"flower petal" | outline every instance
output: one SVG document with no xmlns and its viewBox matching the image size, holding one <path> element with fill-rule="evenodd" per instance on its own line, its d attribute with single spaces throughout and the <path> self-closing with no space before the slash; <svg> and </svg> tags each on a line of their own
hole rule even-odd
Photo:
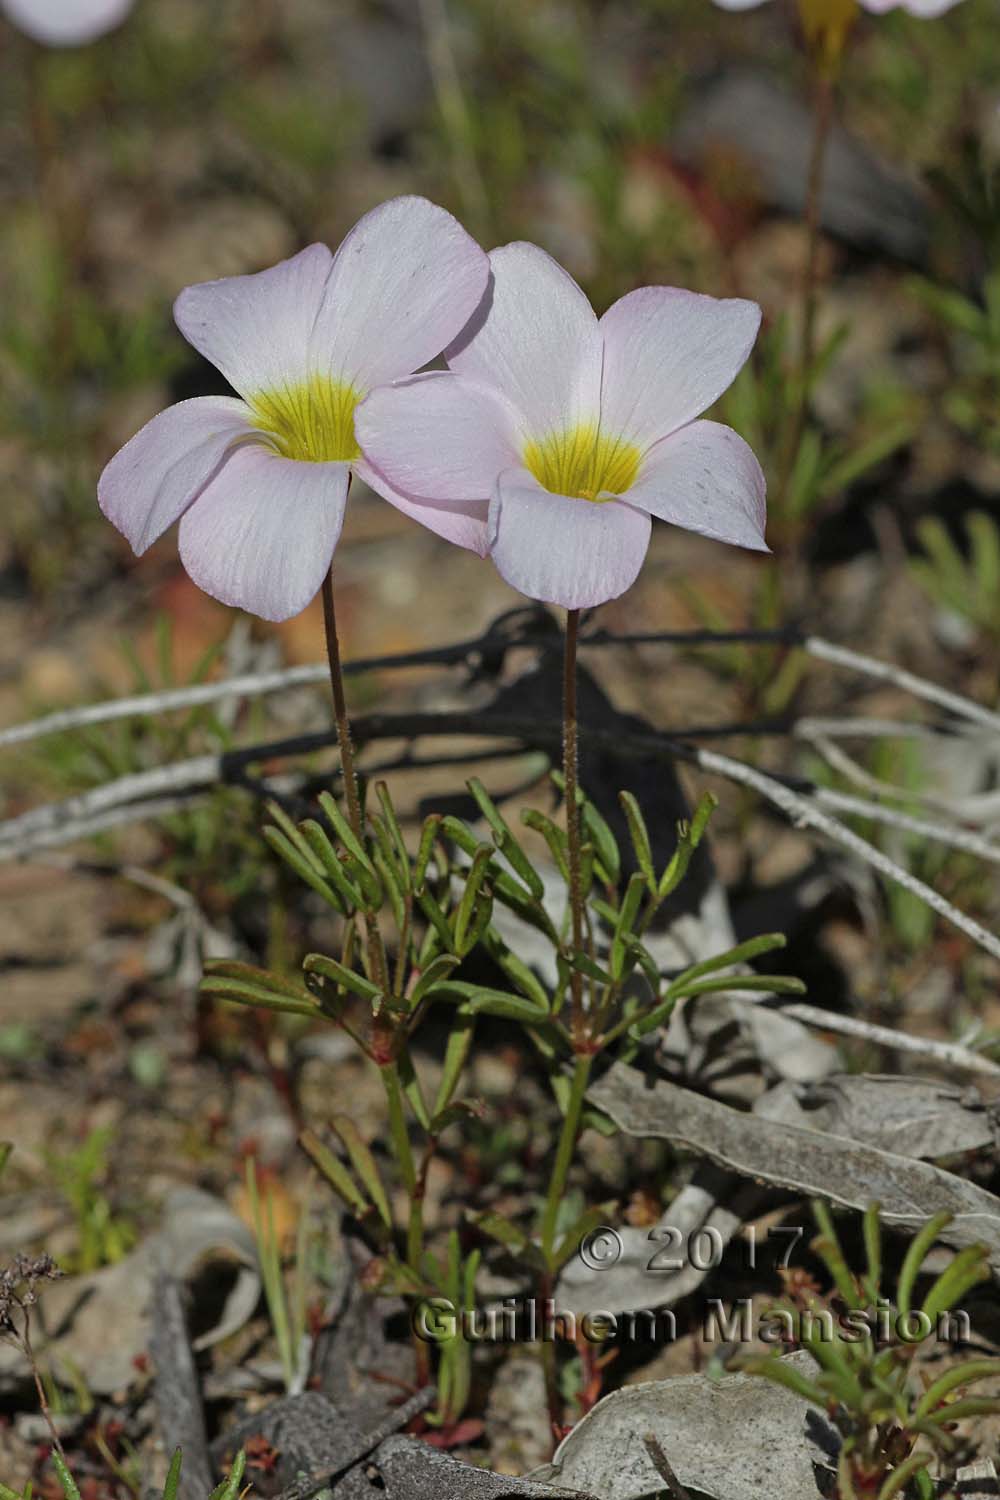
<svg viewBox="0 0 1000 1500">
<path fill-rule="evenodd" d="M 660 442 L 649 452 L 635 484 L 627 492 L 628 503 L 659 518 L 708 537 L 756 550 L 769 551 L 764 538 L 766 485 L 761 468 L 749 445 L 729 427 L 705 419 L 689 425 Z"/>
<path fill-rule="evenodd" d="M 450 372 L 432 372 L 374 390 L 355 411 L 356 436 L 369 463 L 397 490 L 414 497 L 435 500 L 490 500 L 498 473 L 519 463 L 520 455 L 516 415 L 493 389 Z"/>
<path fill-rule="evenodd" d="M 49 46 L 77 46 L 92 42 L 121 23 L 131 8 L 135 0 L 0 0 L 0 9 L 17 26 L 36 41 Z"/>
<path fill-rule="evenodd" d="M 260 272 L 196 284 L 183 290 L 174 303 L 175 322 L 186 339 L 218 368 L 235 389 L 250 400 L 257 393 L 281 390 L 298 385 L 310 377 L 310 340 L 321 309 L 334 258 L 327 246 L 315 243 L 294 256 Z"/>
<path fill-rule="evenodd" d="M 521 415 L 531 436 L 536 439 L 579 425 L 595 424 L 599 415 L 601 348 L 597 319 L 584 293 L 569 274 L 551 257 L 535 245 L 519 242 L 491 251 L 492 281 L 474 318 L 446 354 L 447 363 L 456 372 L 495 387 Z"/>
<path fill-rule="evenodd" d="M 900 8 L 916 17 L 927 19 L 936 18 L 952 8 L 959 0 L 860 0 L 863 7 L 872 13 L 881 14 L 896 8 Z"/>
<path fill-rule="evenodd" d="M 651 524 L 648 516 L 618 500 L 597 503 L 553 494 L 543 489 L 526 468 L 508 470 L 499 477 L 490 509 L 490 554 L 503 579 L 528 597 L 572 609 L 595 606 L 623 594 L 637 578 L 648 547 Z"/>
<path fill-rule="evenodd" d="M 103 471 L 98 486 L 99 505 L 107 518 L 123 533 L 138 556 L 144 552 L 185 510 L 222 464 L 230 448 L 241 439 L 256 436 L 247 406 L 237 399 L 222 397 L 203 397 L 180 402 L 154 417 L 112 458 Z"/>
<path fill-rule="evenodd" d="M 732 11 L 738 11 L 755 8 L 761 4 L 764 0 L 714 0 L 714 3 L 721 8 Z"/>
<path fill-rule="evenodd" d="M 403 196 L 387 201 L 363 216 L 348 234 L 334 257 L 321 313 L 313 331 L 311 356 L 315 367 L 363 391 L 393 379 L 407 376 L 437 356 L 466 324 L 483 298 L 489 275 L 487 255 L 449 212 L 419 196 Z"/>
<path fill-rule="evenodd" d="M 601 403 L 601 429 L 645 448 L 697 417 L 712 404 L 731 383 L 750 354 L 762 315 L 756 303 L 741 299 L 721 299 L 668 287 L 645 287 L 629 293 L 610 308 L 599 321 L 604 340 L 604 366 Z"/>
<path fill-rule="evenodd" d="M 238 448 L 182 518 L 179 537 L 180 556 L 191 578 L 211 596 L 269 620 L 282 621 L 301 611 L 318 592 L 343 526 L 350 466 L 345 463 L 312 463 L 287 460 L 261 444 Z"/>
<path fill-rule="evenodd" d="M 415 498 L 394 488 L 383 475 L 362 458 L 353 465 L 355 474 L 362 479 L 376 492 L 404 514 L 446 540 L 484 557 L 488 555 L 488 520 L 489 502 L 483 499 L 442 501 Z"/>
</svg>

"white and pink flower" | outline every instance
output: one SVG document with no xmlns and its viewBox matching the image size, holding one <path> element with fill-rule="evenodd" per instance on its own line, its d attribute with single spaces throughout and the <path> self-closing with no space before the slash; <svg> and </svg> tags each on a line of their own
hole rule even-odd
<svg viewBox="0 0 1000 1500">
<path fill-rule="evenodd" d="M 599 320 L 578 284 L 537 246 L 518 242 L 491 252 L 491 285 L 474 319 L 446 353 L 449 371 L 431 372 L 372 391 L 356 412 L 356 430 L 375 486 L 388 498 L 408 500 L 418 518 L 476 505 L 488 524 L 482 544 L 507 582 L 529 597 L 570 608 L 594 606 L 622 594 L 635 580 L 647 551 L 653 516 L 725 542 L 764 551 L 765 485 L 760 467 L 747 444 L 729 427 L 699 418 L 730 384 L 750 354 L 759 326 L 760 308 L 747 300 L 714 298 L 668 287 L 645 287 L 623 297 Z"/>
<path fill-rule="evenodd" d="M 135 0 L 0 0 L 0 11 L 22 31 L 39 43 L 57 47 L 87 45 L 118 26 L 132 8 Z"/>
<path fill-rule="evenodd" d="M 856 0 L 864 9 L 875 14 L 883 14 L 898 8 L 916 17 L 927 19 L 936 18 L 951 9 L 960 0 Z M 726 10 L 739 11 L 756 8 L 766 0 L 714 0 L 715 4 Z M 835 0 L 835 8 L 838 13 L 843 11 L 844 0 Z M 810 3 L 810 14 L 819 12 L 820 8 L 816 3 Z"/>
<path fill-rule="evenodd" d="M 140 555 L 178 518 L 180 556 L 191 578 L 210 595 L 267 619 L 282 620 L 302 610 L 319 590 L 341 533 L 352 469 L 366 472 L 355 435 L 355 409 L 372 388 L 412 372 L 433 359 L 461 331 L 481 300 L 490 274 L 486 254 L 449 213 L 421 197 L 401 197 L 383 204 L 360 219 L 335 253 L 317 243 L 269 270 L 190 286 L 175 301 L 175 319 L 183 335 L 223 373 L 240 397 L 211 396 L 183 401 L 153 418 L 108 464 L 99 482 L 99 505 Z M 481 551 L 485 523 L 475 507 L 419 507 L 420 520 L 452 541 Z M 419 509 L 402 494 L 388 497 L 411 514 Z"/>
</svg>

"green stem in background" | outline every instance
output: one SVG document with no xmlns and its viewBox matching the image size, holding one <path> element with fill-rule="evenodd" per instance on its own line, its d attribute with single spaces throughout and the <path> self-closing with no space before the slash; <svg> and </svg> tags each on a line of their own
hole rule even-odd
<svg viewBox="0 0 1000 1500">
<path fill-rule="evenodd" d="M 801 325 L 795 384 L 795 405 L 783 450 L 779 471 L 778 496 L 781 515 L 789 522 L 789 493 L 807 422 L 815 355 L 822 194 L 828 145 L 833 121 L 837 68 L 817 65 L 814 72 L 813 131 L 803 219 L 806 236 L 805 258 L 800 289 L 801 305 Z"/>
<path fill-rule="evenodd" d="M 473 119 L 463 90 L 461 76 L 453 48 L 451 27 L 445 0 L 419 0 L 428 64 L 437 105 L 449 142 L 456 185 L 469 226 L 479 239 L 489 239 L 490 212 L 487 190 L 476 158 Z"/>
<path fill-rule="evenodd" d="M 581 844 L 578 800 L 577 654 L 580 610 L 568 610 L 566 622 L 563 695 L 563 766 L 567 840 L 572 948 L 575 954 L 583 947 L 583 892 L 581 888 Z M 570 973 L 571 1027 L 575 1044 L 583 1039 L 585 1020 L 583 1004 L 583 976 L 575 966 Z"/>
<path fill-rule="evenodd" d="M 809 390 L 809 382 L 815 358 L 815 334 L 818 299 L 818 274 L 822 194 L 826 160 L 834 112 L 835 78 L 824 71 L 817 75 L 814 96 L 813 132 L 805 206 L 806 254 L 802 287 L 802 320 L 799 359 L 799 435 L 804 424 Z"/>
<path fill-rule="evenodd" d="M 554 1255 L 558 1215 L 579 1134 L 583 1104 L 593 1062 L 593 1055 L 581 1053 L 576 1058 L 568 1101 L 546 1198 L 541 1229 L 541 1249 L 546 1260 L 550 1265 Z"/>
</svg>

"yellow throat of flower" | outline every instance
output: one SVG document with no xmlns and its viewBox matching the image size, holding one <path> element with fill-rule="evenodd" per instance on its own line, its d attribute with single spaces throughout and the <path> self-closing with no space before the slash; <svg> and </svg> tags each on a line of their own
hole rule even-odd
<svg viewBox="0 0 1000 1500">
<path fill-rule="evenodd" d="M 305 382 L 255 395 L 250 402 L 258 428 L 271 436 L 278 451 L 286 458 L 310 462 L 349 461 L 361 455 L 354 428 L 354 411 L 363 394 L 350 386 L 322 375 Z"/>
<path fill-rule="evenodd" d="M 524 463 L 541 485 L 551 493 L 598 502 L 602 494 L 620 495 L 629 489 L 637 477 L 641 459 L 640 449 L 625 440 L 607 436 L 594 425 L 579 425 L 561 433 L 553 434 L 540 441 L 529 442 L 524 451 Z"/>
</svg>

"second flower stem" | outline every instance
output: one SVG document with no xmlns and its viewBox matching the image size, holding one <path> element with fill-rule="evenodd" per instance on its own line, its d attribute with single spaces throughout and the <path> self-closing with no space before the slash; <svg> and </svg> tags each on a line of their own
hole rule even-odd
<svg viewBox="0 0 1000 1500">
<path fill-rule="evenodd" d="M 566 622 L 563 695 L 563 769 L 566 821 L 572 951 L 576 955 L 583 947 L 583 894 L 581 878 L 581 843 L 578 798 L 577 655 L 580 610 L 568 610 Z M 571 1025 L 574 1042 L 582 1040 L 585 1024 L 583 1001 L 583 976 L 575 966 L 570 970 Z"/>
</svg>

